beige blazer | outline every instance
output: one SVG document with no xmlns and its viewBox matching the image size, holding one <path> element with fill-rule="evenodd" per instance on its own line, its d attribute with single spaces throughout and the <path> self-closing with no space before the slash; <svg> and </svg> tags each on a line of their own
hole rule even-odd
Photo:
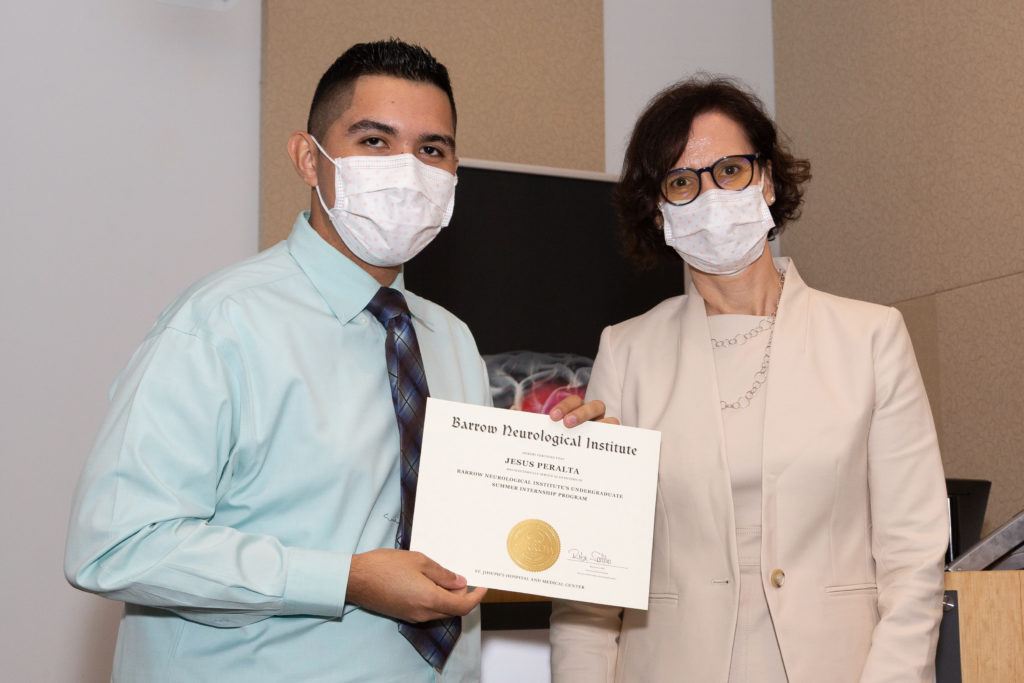
<svg viewBox="0 0 1024 683">
<path fill-rule="evenodd" d="M 907 330 L 897 309 L 840 298 L 806 287 L 788 258 L 777 261 L 788 273 L 776 324 L 767 390 L 763 455 L 762 578 L 790 683 L 931 682 L 943 587 L 943 562 L 948 530 L 944 478 L 932 416 Z M 736 539 L 729 470 L 723 448 L 721 413 L 704 301 L 696 294 L 669 299 L 645 314 L 604 330 L 586 398 L 605 401 L 608 415 L 620 416 L 624 424 L 660 430 L 663 434 L 655 518 L 649 610 L 624 610 L 580 603 L 555 602 L 551 622 L 552 667 L 554 683 L 687 681 L 711 683 L 727 681 L 739 602 Z"/>
</svg>

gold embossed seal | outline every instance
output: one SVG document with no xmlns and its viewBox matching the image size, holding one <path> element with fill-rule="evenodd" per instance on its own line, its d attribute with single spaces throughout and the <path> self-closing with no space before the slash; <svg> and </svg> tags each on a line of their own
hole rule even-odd
<svg viewBox="0 0 1024 683">
<path fill-rule="evenodd" d="M 554 528 L 546 522 L 536 519 L 528 519 L 520 522 L 513 527 L 507 536 L 507 551 L 512 560 L 520 567 L 528 571 L 537 572 L 545 570 L 554 565 L 560 554 L 560 539 Z"/>
</svg>

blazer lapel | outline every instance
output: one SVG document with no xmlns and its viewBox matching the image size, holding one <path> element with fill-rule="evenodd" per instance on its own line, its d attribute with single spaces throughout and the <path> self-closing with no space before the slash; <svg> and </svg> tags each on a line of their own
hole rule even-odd
<svg viewBox="0 0 1024 683">
<path fill-rule="evenodd" d="M 786 281 L 775 324 L 768 382 L 765 387 L 766 395 L 763 452 L 763 481 L 767 487 L 789 465 L 796 454 L 785 447 L 787 433 L 801 428 L 794 420 L 795 416 L 806 415 L 806 406 L 801 405 L 801 393 L 798 389 L 806 349 L 809 312 L 810 292 L 789 258 L 776 259 L 776 264 L 786 272 Z"/>
<path fill-rule="evenodd" d="M 662 476 L 669 480 L 663 490 L 688 492 L 690 499 L 676 504 L 687 509 L 690 524 L 699 523 L 700 528 L 694 530 L 701 538 L 716 539 L 718 547 L 725 548 L 727 554 L 721 567 L 738 568 L 735 544 L 735 521 L 729 470 L 723 446 L 724 440 L 718 385 L 704 301 L 693 288 L 685 299 L 679 322 L 679 340 L 676 370 L 670 400 L 666 402 L 667 413 L 661 421 L 664 442 L 679 444 L 674 448 L 663 452 L 678 454 L 680 462 L 662 462 Z"/>
</svg>

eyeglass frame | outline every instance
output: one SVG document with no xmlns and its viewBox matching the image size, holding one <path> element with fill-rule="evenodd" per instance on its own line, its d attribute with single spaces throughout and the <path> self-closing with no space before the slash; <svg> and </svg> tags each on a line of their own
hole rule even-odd
<svg viewBox="0 0 1024 683">
<path fill-rule="evenodd" d="M 659 184 L 659 192 L 665 201 L 675 206 L 685 206 L 694 201 L 701 195 L 703 175 L 706 171 L 711 177 L 715 187 L 729 191 L 741 191 L 749 187 L 753 180 L 753 172 L 747 183 L 742 188 L 732 189 L 722 187 L 715 178 L 713 171 L 714 167 L 724 160 L 737 157 L 746 159 L 753 167 L 754 161 L 759 163 L 762 153 L 753 153 L 749 154 L 732 154 L 724 156 L 718 159 L 709 166 L 697 169 L 686 167 L 679 167 L 671 169 L 665 173 Z M 698 181 L 697 191 L 693 198 L 687 201 L 679 203 L 671 201 L 665 194 L 665 180 L 671 174 L 678 171 L 691 171 L 696 173 Z"/>
</svg>

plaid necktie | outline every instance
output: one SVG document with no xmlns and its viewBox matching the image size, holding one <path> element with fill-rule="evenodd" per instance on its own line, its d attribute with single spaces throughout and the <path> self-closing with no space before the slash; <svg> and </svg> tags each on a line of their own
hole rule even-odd
<svg viewBox="0 0 1024 683">
<path fill-rule="evenodd" d="M 382 286 L 366 307 L 386 329 L 385 351 L 392 396 L 400 437 L 401 473 L 401 510 L 396 542 L 396 548 L 408 550 L 410 541 L 427 396 L 429 392 L 421 355 L 407 304 L 401 292 Z M 416 624 L 399 622 L 399 630 L 423 658 L 437 670 L 441 670 L 461 633 L 461 618 L 455 617 Z"/>
</svg>

